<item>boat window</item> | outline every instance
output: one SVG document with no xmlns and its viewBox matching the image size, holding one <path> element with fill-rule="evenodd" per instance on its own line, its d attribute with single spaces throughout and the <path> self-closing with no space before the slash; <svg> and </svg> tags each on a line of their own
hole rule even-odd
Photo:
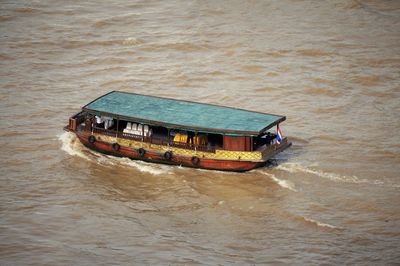
<svg viewBox="0 0 400 266">
<path fill-rule="evenodd" d="M 222 147 L 223 145 L 223 136 L 219 134 L 208 134 L 208 145 L 218 147 Z"/>
</svg>

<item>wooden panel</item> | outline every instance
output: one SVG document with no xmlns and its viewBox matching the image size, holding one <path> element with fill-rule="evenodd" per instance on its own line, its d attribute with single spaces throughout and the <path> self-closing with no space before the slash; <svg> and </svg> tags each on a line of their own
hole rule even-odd
<svg viewBox="0 0 400 266">
<path fill-rule="evenodd" d="M 73 131 L 75 131 L 77 127 L 76 120 L 77 119 L 71 118 L 69 120 L 69 129 Z"/>
<path fill-rule="evenodd" d="M 251 137 L 247 136 L 224 136 L 223 143 L 223 147 L 225 150 L 240 151 L 251 151 Z"/>
<path fill-rule="evenodd" d="M 73 131 L 76 131 L 77 127 L 85 120 L 85 116 L 83 112 L 78 112 L 80 113 L 77 113 L 73 116 L 69 118 L 69 129 Z"/>
</svg>

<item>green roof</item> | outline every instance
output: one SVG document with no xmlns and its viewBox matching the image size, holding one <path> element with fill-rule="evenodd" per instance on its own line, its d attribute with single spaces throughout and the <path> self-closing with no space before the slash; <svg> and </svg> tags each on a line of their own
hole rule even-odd
<svg viewBox="0 0 400 266">
<path fill-rule="evenodd" d="M 96 99 L 82 108 L 89 113 L 111 116 L 115 118 L 152 125 L 157 125 L 170 128 L 191 130 L 202 132 L 217 133 L 231 135 L 257 135 L 263 131 L 285 120 L 284 116 L 274 115 L 227 107 L 172 99 L 117 91 L 113 91 Z"/>
</svg>

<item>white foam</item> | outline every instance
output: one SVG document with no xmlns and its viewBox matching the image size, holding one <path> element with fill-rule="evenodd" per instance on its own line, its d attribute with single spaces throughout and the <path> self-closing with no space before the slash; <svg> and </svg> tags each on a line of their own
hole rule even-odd
<svg viewBox="0 0 400 266">
<path fill-rule="evenodd" d="M 58 136 L 59 141 L 60 140 L 62 144 L 61 149 L 67 153 L 72 156 L 76 156 L 90 160 L 88 159 L 90 158 L 83 153 L 81 148 L 82 146 L 75 135 L 73 133 L 69 132 L 65 132 L 59 135 Z"/>
<path fill-rule="evenodd" d="M 104 155 L 100 155 L 94 154 L 98 157 L 95 160 L 97 164 L 102 165 L 110 165 L 112 166 L 117 164 L 113 161 L 114 158 L 110 156 Z"/>
<path fill-rule="evenodd" d="M 269 173 L 264 172 L 260 172 L 263 174 L 268 176 L 276 183 L 280 186 L 284 188 L 288 189 L 292 191 L 297 192 L 293 183 L 287 180 L 280 179 L 278 178 L 274 175 Z"/>
<path fill-rule="evenodd" d="M 122 45 L 136 45 L 141 43 L 143 42 L 139 39 L 132 37 L 124 39 L 122 43 L 124 44 Z"/>
<path fill-rule="evenodd" d="M 148 173 L 154 175 L 170 174 L 168 166 L 160 165 L 153 164 L 140 161 L 134 161 L 128 158 L 122 158 L 111 156 L 106 155 L 90 150 L 84 150 L 86 149 L 80 142 L 77 138 L 76 135 L 70 132 L 65 132 L 58 136 L 58 138 L 62 144 L 61 149 L 67 153 L 72 156 L 77 156 L 96 163 L 103 166 L 108 166 L 133 167 L 141 172 Z M 83 151 L 87 151 L 90 156 L 86 155 Z"/>
<path fill-rule="evenodd" d="M 301 217 L 307 222 L 309 222 L 314 224 L 320 227 L 325 227 L 333 229 L 342 229 L 342 228 L 331 225 L 332 224 L 323 223 L 319 221 L 312 219 L 304 217 Z"/>
<path fill-rule="evenodd" d="M 141 161 L 134 161 L 128 158 L 114 158 L 121 164 L 127 166 L 134 167 L 138 170 L 142 172 L 147 173 L 154 175 L 161 175 L 170 174 L 170 172 L 168 168 L 168 166 L 159 165 L 148 163 Z"/>
</svg>

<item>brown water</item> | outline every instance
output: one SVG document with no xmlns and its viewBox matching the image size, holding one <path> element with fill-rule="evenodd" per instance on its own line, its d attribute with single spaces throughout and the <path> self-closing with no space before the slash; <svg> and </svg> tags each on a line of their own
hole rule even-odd
<svg viewBox="0 0 400 266">
<path fill-rule="evenodd" d="M 0 265 L 74 265 L 107 265 L 112 264 L 155 265 L 350 264 L 400 264 L 400 1 L 297 1 L 85 1 L 1 1 L 0 6 L 0 133 L 1 155 L 0 196 Z M 225 105 L 286 115 L 288 120 L 282 125 L 283 134 L 292 139 L 294 145 L 276 158 L 277 166 L 264 168 L 245 173 L 226 173 L 150 164 L 105 156 L 86 149 L 71 134 L 61 131 L 70 116 L 88 102 L 112 89 Z"/>
</svg>

